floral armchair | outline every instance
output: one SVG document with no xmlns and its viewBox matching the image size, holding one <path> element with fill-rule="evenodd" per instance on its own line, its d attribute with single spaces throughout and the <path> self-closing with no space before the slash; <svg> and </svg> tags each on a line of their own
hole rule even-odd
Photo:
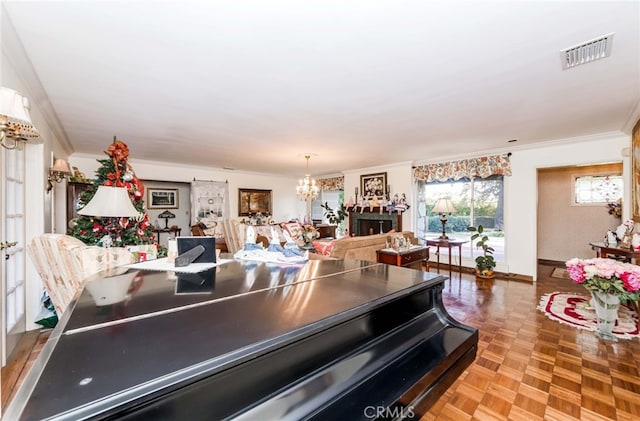
<svg viewBox="0 0 640 421">
<path fill-rule="evenodd" d="M 54 306 L 59 318 L 82 288 L 83 280 L 93 274 L 118 266 L 129 264 L 135 261 L 134 254 L 123 248 L 116 247 L 106 248 L 95 246 L 88 246 L 78 239 L 67 235 L 59 234 L 44 234 L 33 239 L 27 247 L 27 251 L 39 274 L 43 281 L 46 290 Z"/>
</svg>

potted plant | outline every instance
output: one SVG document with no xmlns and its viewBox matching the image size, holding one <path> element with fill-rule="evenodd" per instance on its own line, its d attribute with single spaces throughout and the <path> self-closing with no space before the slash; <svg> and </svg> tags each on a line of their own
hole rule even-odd
<svg viewBox="0 0 640 421">
<path fill-rule="evenodd" d="M 324 202 L 326 203 L 320 205 L 324 210 L 324 216 L 326 217 L 330 224 L 337 225 L 339 233 L 339 237 L 341 236 L 343 228 L 343 222 L 345 218 L 348 214 L 345 209 L 343 204 L 340 204 L 338 208 L 334 211 L 328 204 L 328 202 Z"/>
<path fill-rule="evenodd" d="M 477 248 L 482 249 L 483 253 L 482 255 L 475 258 L 476 266 L 476 277 L 480 278 L 489 279 L 494 278 L 494 270 L 496 263 L 493 256 L 494 248 L 488 244 L 489 239 L 487 235 L 483 235 L 484 229 L 480 223 L 477 228 L 472 226 L 468 227 L 468 231 L 474 232 L 471 238 L 472 243 L 475 239 L 479 239 L 475 244 Z"/>
</svg>

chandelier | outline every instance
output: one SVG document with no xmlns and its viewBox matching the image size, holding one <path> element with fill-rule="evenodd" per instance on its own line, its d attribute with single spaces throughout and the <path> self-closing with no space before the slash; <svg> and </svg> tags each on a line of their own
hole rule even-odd
<svg viewBox="0 0 640 421">
<path fill-rule="evenodd" d="M 299 184 L 296 189 L 297 195 L 300 198 L 298 199 L 310 202 L 316 199 L 318 195 L 319 191 L 315 180 L 310 178 L 309 167 L 309 163 L 310 155 L 305 155 L 306 162 L 306 166 L 307 170 L 304 179 L 299 180 Z"/>
</svg>

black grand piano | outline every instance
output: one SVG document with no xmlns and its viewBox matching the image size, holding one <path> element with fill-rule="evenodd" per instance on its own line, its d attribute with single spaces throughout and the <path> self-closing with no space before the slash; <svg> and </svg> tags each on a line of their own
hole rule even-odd
<svg viewBox="0 0 640 421">
<path fill-rule="evenodd" d="M 408 268 L 351 260 L 313 260 L 297 266 L 231 260 L 208 271 L 193 274 L 125 269 L 90 277 L 82 294 L 63 316 L 4 416 L 9 420 L 69 419 L 238 420 L 314 419 L 325 420 L 418 419 L 475 358 L 478 339 L 477 330 L 452 320 L 443 307 L 441 295 L 445 277 Z"/>
</svg>

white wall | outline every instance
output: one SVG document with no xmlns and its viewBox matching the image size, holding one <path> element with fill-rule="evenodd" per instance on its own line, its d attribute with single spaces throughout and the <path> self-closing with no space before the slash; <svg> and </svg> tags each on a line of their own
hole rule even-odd
<svg viewBox="0 0 640 421">
<path fill-rule="evenodd" d="M 590 137 L 555 145 L 548 144 L 543 147 L 526 150 L 514 150 L 511 161 L 513 175 L 505 178 L 505 202 L 506 246 L 505 255 L 508 272 L 536 276 L 537 262 L 537 242 L 536 238 L 537 210 L 537 169 L 542 168 L 566 166 L 580 164 L 599 164 L 623 160 L 623 179 L 630 181 L 624 186 L 623 204 L 623 220 L 628 219 L 631 193 L 630 185 L 631 179 L 631 158 L 622 156 L 622 150 L 630 145 L 630 136 L 620 133 L 612 133 L 604 135 Z"/>
<path fill-rule="evenodd" d="M 178 194 L 178 209 L 167 209 L 176 216 L 171 219 L 164 219 L 158 218 L 158 215 L 165 211 L 165 209 L 147 209 L 149 221 L 154 227 L 158 226 L 161 228 L 176 226 L 181 229 L 180 235 L 185 236 L 191 235 L 190 227 L 191 225 L 190 217 L 191 213 L 190 194 L 190 183 L 161 182 L 146 180 L 142 180 L 145 190 L 145 204 L 148 204 L 148 195 L 147 193 L 149 188 L 176 189 Z M 173 237 L 173 233 L 160 233 L 158 236 L 158 242 L 165 247 L 168 245 L 168 239 Z"/>
<path fill-rule="evenodd" d="M 364 168 L 344 171 L 345 183 L 345 202 L 348 202 L 350 197 L 354 198 L 356 186 L 361 194 L 362 190 L 360 183 L 360 176 L 363 175 L 383 172 L 387 172 L 387 184 L 389 185 L 391 198 L 395 193 L 399 196 L 404 192 L 409 204 L 416 203 L 415 193 L 415 189 L 413 181 L 412 162 L 402 162 L 384 166 Z M 412 207 L 403 213 L 402 224 L 403 230 L 408 231 L 414 231 L 415 220 L 414 213 L 415 209 Z"/>
<path fill-rule="evenodd" d="M 27 244 L 35 237 L 47 232 L 57 230 L 57 215 L 65 213 L 65 184 L 57 184 L 52 192 L 46 193 L 47 170 L 52 165 L 51 156 L 66 158 L 70 151 L 59 129 L 56 117 L 50 113 L 50 104 L 13 28 L 1 4 L 0 7 L 1 32 L 0 85 L 17 91 L 28 98 L 30 106 L 30 117 L 45 143 L 38 145 L 27 145 L 25 149 L 26 156 L 25 203 L 25 243 Z M 30 330 L 41 327 L 33 322 L 39 310 L 39 303 L 43 285 L 30 259 L 25 258 L 25 271 L 26 329 Z M 6 240 L 0 228 L 0 241 Z"/>
<path fill-rule="evenodd" d="M 566 139 L 540 144 L 535 148 L 515 147 L 511 148 L 512 155 L 510 159 L 513 176 L 505 177 L 505 262 L 499 263 L 496 269 L 502 272 L 530 276 L 535 280 L 537 276 L 537 169 L 542 168 L 577 165 L 596 164 L 623 161 L 623 179 L 630 181 L 625 183 L 623 199 L 623 220 L 628 219 L 630 214 L 631 180 L 631 158 L 622 156 L 622 149 L 630 147 L 631 141 L 630 136 L 620 132 L 605 134 L 572 139 Z M 345 171 L 345 200 L 353 196 L 356 185 L 360 190 L 360 175 L 386 171 L 392 194 L 406 192 L 409 203 L 416 203 L 411 163 L 400 163 L 388 166 Z M 411 208 L 403 217 L 403 229 L 415 231 L 415 209 Z M 450 158 L 445 158 L 427 162 L 443 162 L 449 160 L 465 159 L 465 155 Z M 463 259 L 463 266 L 474 267 L 473 259 Z M 484 155 L 493 155 L 507 151 L 487 151 Z"/>
<path fill-rule="evenodd" d="M 295 191 L 298 182 L 295 178 L 236 171 L 229 171 L 212 168 L 194 167 L 136 159 L 132 158 L 129 161 L 138 179 L 147 180 L 181 182 L 190 182 L 194 179 L 201 180 L 223 181 L 228 180 L 229 186 L 230 217 L 238 217 L 238 189 L 243 188 L 272 190 L 272 202 L 273 216 L 276 221 L 284 221 L 294 218 L 303 218 L 305 210 L 304 205 L 296 198 Z M 97 159 L 104 159 L 104 155 L 100 157 L 75 154 L 70 157 L 70 162 L 91 179 L 95 176 L 95 172 L 99 166 Z M 130 156 L 135 157 L 135 149 L 130 149 Z M 125 143 L 127 139 L 122 139 Z"/>
<path fill-rule="evenodd" d="M 608 230 L 615 230 L 622 222 L 620 218 L 608 214 L 608 208 L 602 204 L 586 205 L 576 205 L 574 198 L 574 178 L 580 176 L 621 174 L 622 163 L 613 164 L 564 167 L 556 167 L 538 170 L 538 194 L 541 199 L 538 201 L 537 236 L 537 257 L 540 259 L 564 262 L 574 257 L 585 258 L 591 258 L 595 255 L 589 243 L 595 241 L 600 241 Z"/>
</svg>

